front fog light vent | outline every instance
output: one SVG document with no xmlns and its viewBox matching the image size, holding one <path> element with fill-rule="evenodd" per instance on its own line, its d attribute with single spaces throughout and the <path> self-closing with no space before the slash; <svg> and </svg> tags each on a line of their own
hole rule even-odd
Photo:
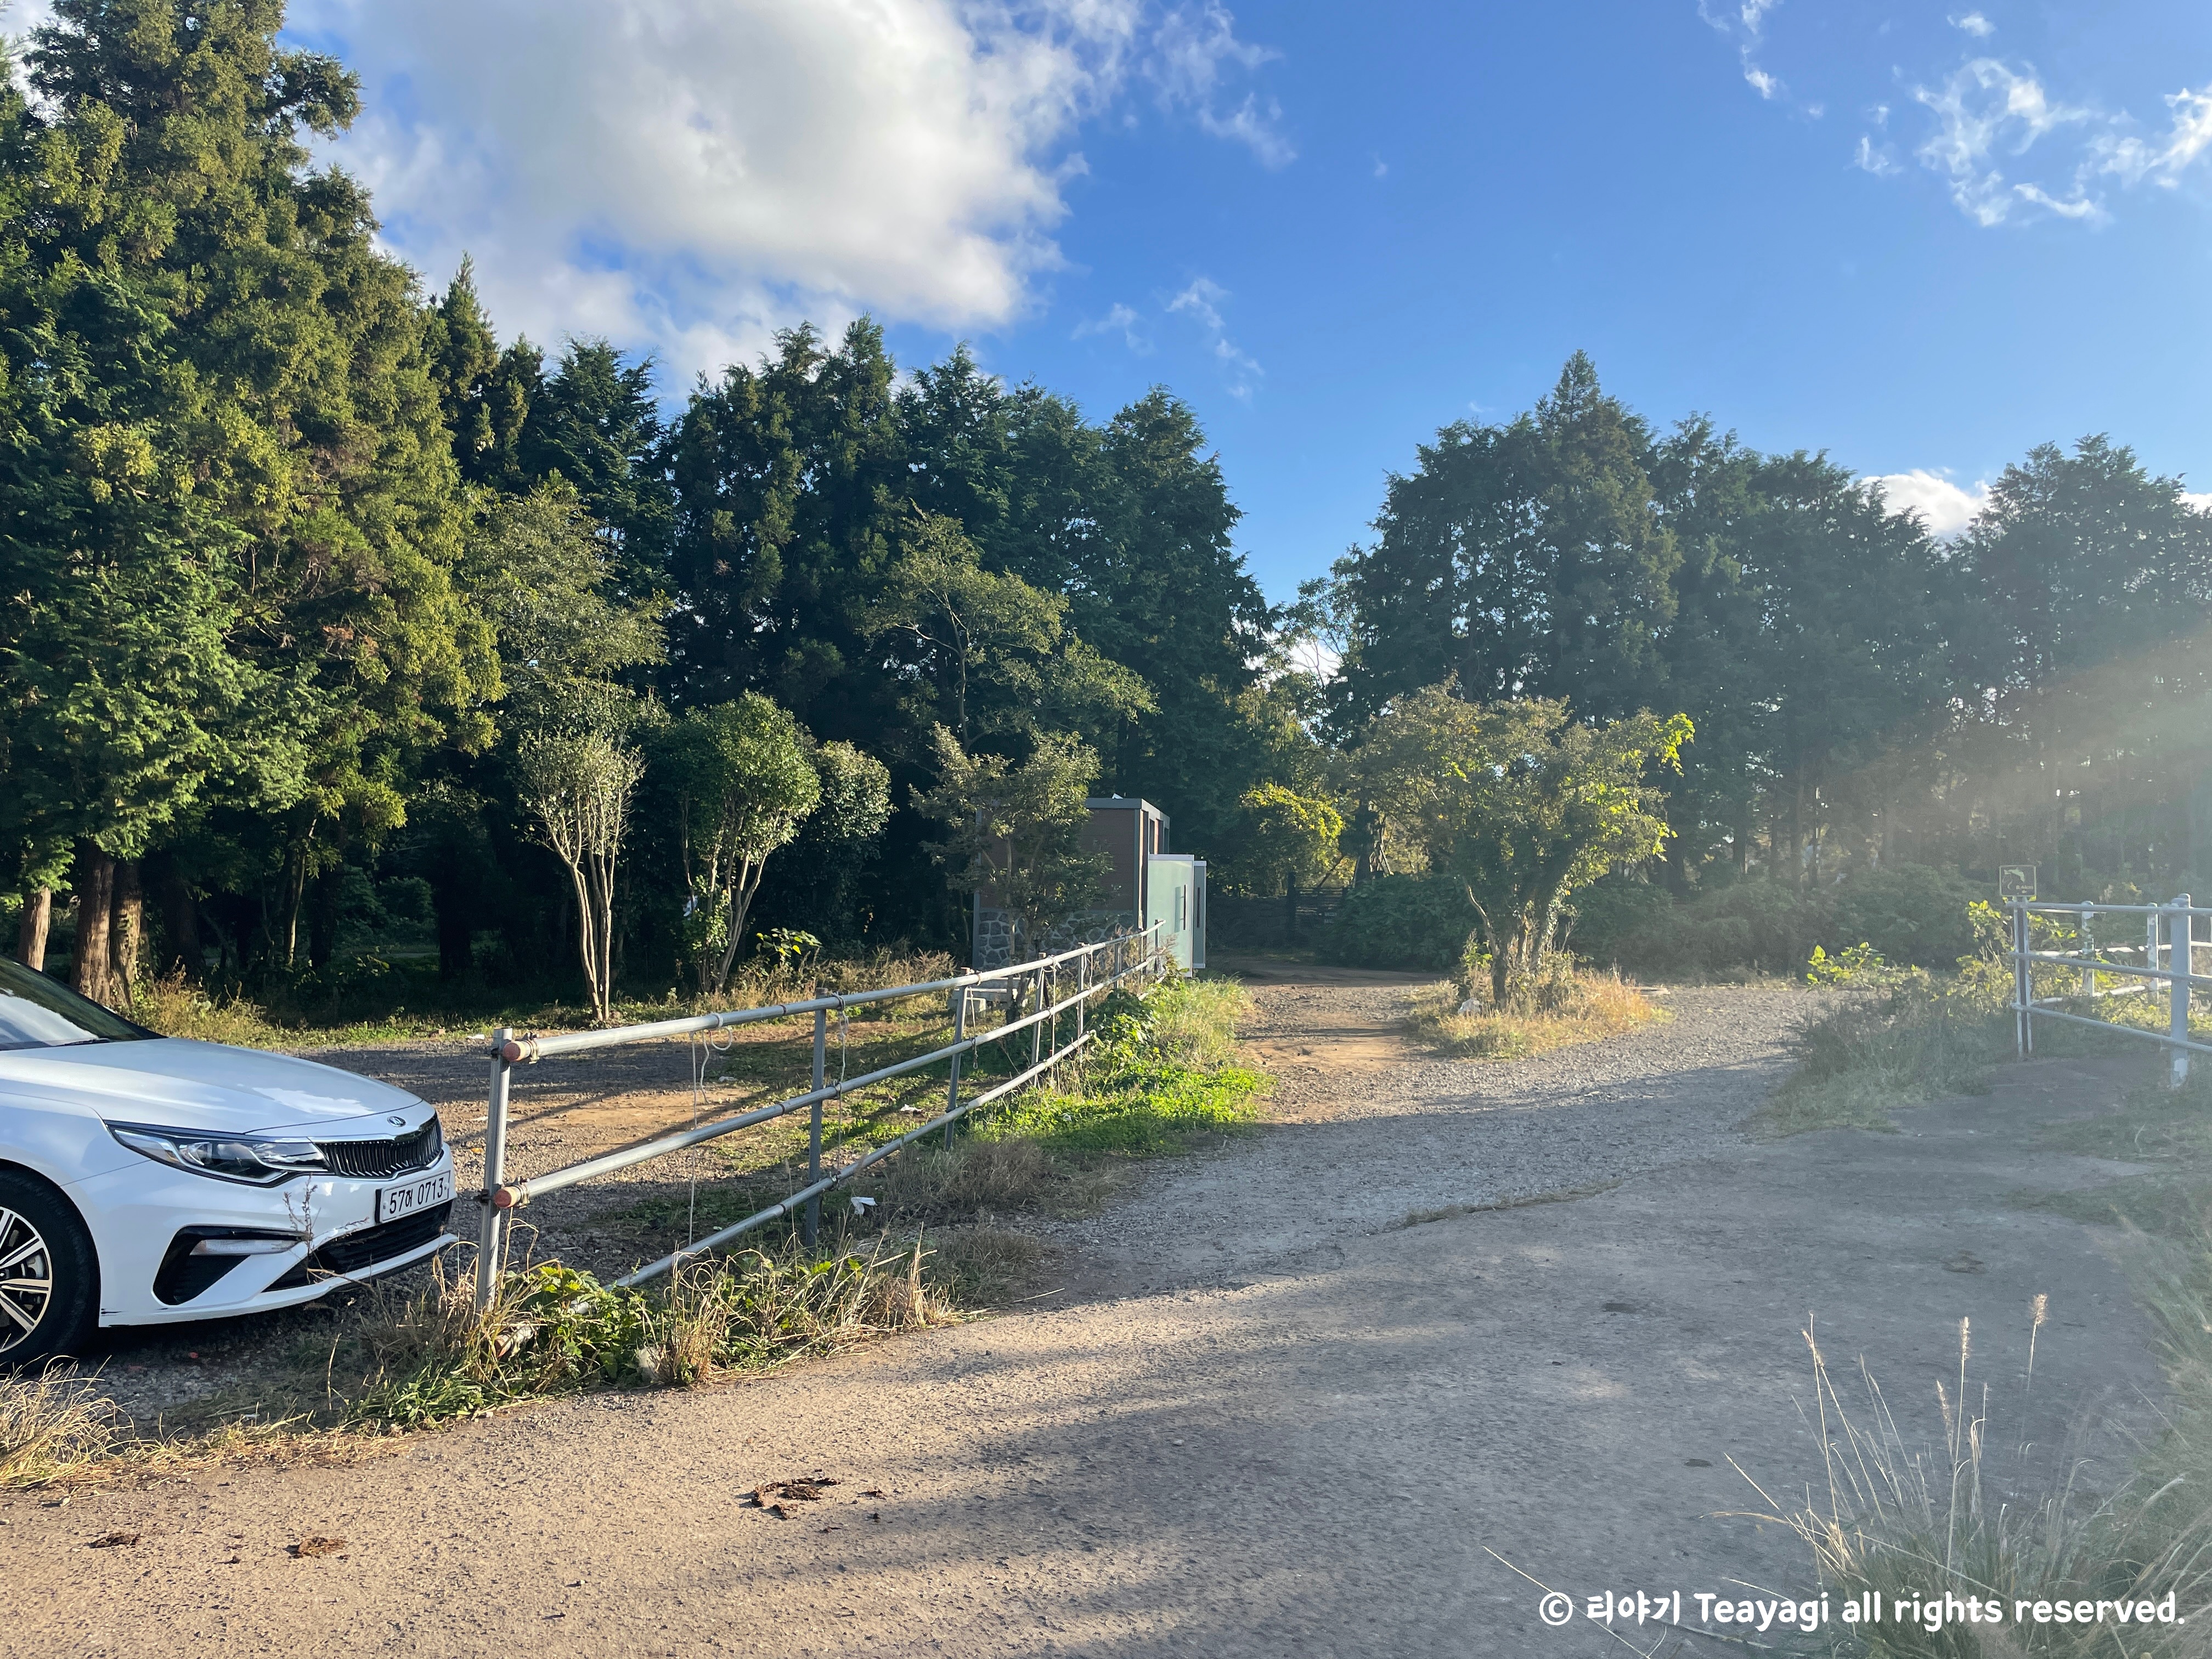
<svg viewBox="0 0 2212 1659">
<path fill-rule="evenodd" d="M 303 1242 L 296 1236 L 252 1230 L 210 1227 L 186 1227 L 177 1234 L 166 1252 L 152 1287 L 158 1300 L 167 1305 L 180 1305 L 204 1294 L 250 1256 L 277 1255 L 291 1251 Z"/>
</svg>

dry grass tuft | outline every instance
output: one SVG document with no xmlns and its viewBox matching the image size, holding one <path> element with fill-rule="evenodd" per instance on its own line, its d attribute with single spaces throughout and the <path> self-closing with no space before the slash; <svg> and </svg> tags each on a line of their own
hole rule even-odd
<svg viewBox="0 0 2212 1659">
<path fill-rule="evenodd" d="M 1454 981 L 1441 981 L 1415 992 L 1411 1021 L 1419 1037 L 1444 1053 L 1468 1058 L 1516 1059 L 1618 1035 L 1670 1016 L 1617 974 L 1583 971 L 1555 976 L 1538 992 L 1517 998 L 1503 1008 L 1460 1013 L 1467 992 Z"/>
<path fill-rule="evenodd" d="M 1034 1139 L 1015 1137 L 994 1140 L 961 1135 L 950 1148 L 919 1142 L 889 1161 L 873 1189 L 890 1225 L 903 1221 L 935 1224 L 994 1213 L 1015 1213 L 1040 1207 L 1060 1173 L 1044 1148 Z"/>
<path fill-rule="evenodd" d="M 1045 1244 L 1027 1234 L 1000 1229 L 977 1226 L 938 1235 L 935 1248 L 936 1277 L 960 1306 L 975 1309 L 1002 1308 L 1032 1291 L 1048 1254 Z"/>
<path fill-rule="evenodd" d="M 2102 1498 L 2077 1489 L 2069 1478 L 2035 1498 L 2012 1491 L 1991 1470 L 1990 1389 L 1972 1378 L 1970 1328 L 1962 1319 L 1954 1369 L 1937 1387 L 1942 1437 L 1924 1447 L 1907 1441 L 1874 1377 L 1861 1364 L 1863 1405 L 1848 1408 L 1808 1326 L 1817 1423 L 1825 1454 L 1826 1498 L 1785 1509 L 1753 1483 L 1771 1507 L 1754 1518 L 1785 1524 L 1807 1545 L 1825 1589 L 1838 1599 L 1880 1589 L 1891 1607 L 1909 1596 L 1998 1599 L 2006 1612 L 2002 1631 L 1954 1624 L 1935 1632 L 1903 1619 L 1860 1631 L 1860 1650 L 1881 1659 L 1972 1659 L 1972 1656 L 2021 1653 L 2072 1656 L 2124 1651 L 2134 1659 L 2175 1659 L 2203 1650 L 2181 1623 L 2130 1622 L 2116 1648 L 2114 1624 L 2013 1626 L 2015 1601 L 2167 1601 L 2183 1620 L 2212 1610 L 2212 1516 L 2191 1475 L 2201 1476 L 2205 1453 L 2199 1439 L 2190 1467 L 2176 1466 L 2171 1444 L 2148 1449 L 2134 1475 Z"/>
<path fill-rule="evenodd" d="M 110 1455 L 128 1431 L 117 1407 L 99 1392 L 96 1383 L 58 1365 L 51 1365 L 36 1376 L 0 1376 L 0 1486 L 42 1486 L 81 1474 Z"/>
<path fill-rule="evenodd" d="M 858 1192 L 878 1198 L 884 1226 L 941 1225 L 1024 1214 L 1073 1216 L 1093 1212 L 1121 1185 L 1124 1174 L 1102 1159 L 1059 1154 L 1028 1134 L 968 1134 L 957 1137 L 951 1148 L 919 1142 L 880 1166 L 882 1176 L 857 1183 Z"/>
</svg>

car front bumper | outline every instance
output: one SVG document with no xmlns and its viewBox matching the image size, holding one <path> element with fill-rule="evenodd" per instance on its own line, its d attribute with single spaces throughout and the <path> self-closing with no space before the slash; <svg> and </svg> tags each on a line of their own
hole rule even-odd
<svg viewBox="0 0 2212 1659">
<path fill-rule="evenodd" d="M 103 1327 L 166 1323 L 231 1316 L 294 1306 L 417 1262 L 454 1242 L 448 1209 L 434 1206 L 380 1226 L 374 1212 L 379 1191 L 416 1186 L 442 1175 L 451 1183 L 453 1162 L 449 1150 L 427 1169 L 378 1180 L 319 1176 L 264 1188 L 179 1171 L 147 1159 L 86 1179 L 69 1189 L 92 1230 L 100 1269 L 100 1324 Z M 295 1242 L 273 1253 L 243 1255 L 211 1283 L 181 1300 L 165 1300 L 155 1290 L 179 1235 L 187 1230 L 286 1234 Z"/>
</svg>

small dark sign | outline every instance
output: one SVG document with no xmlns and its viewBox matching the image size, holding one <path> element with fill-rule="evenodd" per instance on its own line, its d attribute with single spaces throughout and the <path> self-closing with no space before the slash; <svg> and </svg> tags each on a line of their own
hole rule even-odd
<svg viewBox="0 0 2212 1659">
<path fill-rule="evenodd" d="M 1999 896 L 2003 899 L 2034 899 L 2037 896 L 2037 865 L 2001 865 L 1998 872 Z"/>
</svg>

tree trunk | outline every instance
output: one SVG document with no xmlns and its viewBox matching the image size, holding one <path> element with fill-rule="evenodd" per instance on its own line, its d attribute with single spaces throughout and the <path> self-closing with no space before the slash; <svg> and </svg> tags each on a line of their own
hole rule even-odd
<svg viewBox="0 0 2212 1659">
<path fill-rule="evenodd" d="M 594 908 L 592 921 L 597 954 L 595 973 L 596 1014 L 602 1024 L 612 1022 L 612 920 L 616 866 L 612 853 L 592 857 L 591 888 Z"/>
<path fill-rule="evenodd" d="M 73 949 L 70 981 L 72 988 L 92 1000 L 106 1003 L 109 998 L 110 922 L 113 896 L 114 860 L 89 842 L 79 843 L 74 878 L 76 934 Z"/>
<path fill-rule="evenodd" d="M 764 857 L 757 863 L 740 865 L 738 878 L 728 895 L 731 914 L 730 932 L 712 989 L 718 995 L 725 989 L 743 943 L 744 927 L 764 870 Z"/>
<path fill-rule="evenodd" d="M 165 950 L 159 967 L 163 973 L 179 972 L 195 981 L 204 975 L 205 964 L 200 933 L 198 903 L 178 860 L 171 854 L 160 859 L 154 884 L 159 898 Z"/>
<path fill-rule="evenodd" d="M 287 970 L 295 966 L 300 918 L 304 896 L 307 877 L 307 848 L 303 842 L 295 851 L 288 862 L 283 915 L 283 961 Z"/>
<path fill-rule="evenodd" d="M 1790 835 L 1790 877 L 1793 888 L 1801 891 L 1804 884 L 1804 858 L 1806 837 L 1805 787 L 1801 773 L 1796 785 Z"/>
<path fill-rule="evenodd" d="M 108 946 L 112 991 L 118 993 L 127 1006 L 135 1006 L 135 982 L 138 975 L 143 951 L 144 904 L 139 868 L 136 861 L 123 861 L 114 866 Z"/>
<path fill-rule="evenodd" d="M 447 879 L 433 883 L 432 896 L 441 978 L 449 982 L 465 977 L 472 968 L 472 914 L 469 888 L 459 880 Z"/>
<path fill-rule="evenodd" d="M 335 954 L 343 905 L 345 864 L 342 861 L 316 878 L 307 908 L 308 926 L 308 953 L 311 966 L 319 970 L 328 967 Z"/>
<path fill-rule="evenodd" d="M 19 928 L 17 960 L 34 970 L 43 970 L 51 917 L 52 896 L 51 888 L 40 887 L 25 896 Z"/>
<path fill-rule="evenodd" d="M 592 901 L 584 867 L 581 864 L 569 866 L 577 903 L 578 938 L 580 954 L 596 1018 L 602 1003 L 598 972 L 598 959 L 593 940 Z"/>
</svg>

